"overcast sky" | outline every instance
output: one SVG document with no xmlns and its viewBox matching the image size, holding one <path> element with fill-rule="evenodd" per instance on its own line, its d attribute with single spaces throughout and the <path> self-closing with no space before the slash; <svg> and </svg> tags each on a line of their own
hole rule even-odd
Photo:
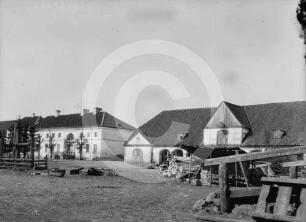
<svg viewBox="0 0 306 222">
<path fill-rule="evenodd" d="M 61 109 L 64 114 L 79 112 L 82 105 L 82 98 L 86 85 L 101 62 L 116 50 L 120 51 L 123 46 L 142 40 L 164 40 L 186 48 L 201 57 L 216 78 L 224 99 L 239 105 L 301 100 L 305 100 L 305 62 L 303 58 L 305 49 L 303 41 L 299 36 L 299 26 L 295 16 L 298 0 L 215 0 L 155 1 L 121 0 L 78 1 L 60 0 L 0 0 L 0 97 L 1 103 L 0 120 L 15 119 L 19 113 L 24 116 L 34 113 L 42 115 L 52 115 L 56 109 Z M 214 105 L 220 101 L 212 101 L 207 88 L 210 83 L 201 81 L 201 76 L 206 77 L 209 72 L 196 73 L 191 65 L 174 57 L 156 53 L 141 55 L 127 59 L 111 71 L 105 81 L 99 83 L 99 94 L 96 100 L 96 105 L 135 126 L 140 125 L 164 109 L 193 108 Z M 176 95 L 188 91 L 188 97 L 172 97 L 173 91 Z M 137 101 L 130 104 L 125 101 Z M 122 101 L 118 105 L 115 101 Z"/>
</svg>

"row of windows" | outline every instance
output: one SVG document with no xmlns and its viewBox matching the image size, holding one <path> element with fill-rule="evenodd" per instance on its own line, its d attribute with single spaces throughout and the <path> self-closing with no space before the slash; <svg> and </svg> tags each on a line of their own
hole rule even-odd
<svg viewBox="0 0 306 222">
<path fill-rule="evenodd" d="M 98 132 L 94 132 L 94 137 L 97 137 L 98 136 Z M 46 138 L 49 138 L 50 136 L 50 135 L 48 132 L 46 135 Z M 52 138 L 55 138 L 55 133 L 53 133 L 51 134 Z M 58 133 L 58 138 L 61 138 L 62 134 L 60 133 Z M 87 137 L 90 137 L 90 132 L 87 132 Z"/>
<path fill-rule="evenodd" d="M 85 147 L 85 152 L 88 153 L 89 153 L 90 149 L 90 144 L 86 144 Z M 94 144 L 93 149 L 93 154 L 96 154 L 97 152 L 97 144 Z M 60 152 L 60 144 L 57 144 L 57 152 Z M 48 152 L 48 148 L 47 143 L 45 147 L 45 152 Z"/>
</svg>

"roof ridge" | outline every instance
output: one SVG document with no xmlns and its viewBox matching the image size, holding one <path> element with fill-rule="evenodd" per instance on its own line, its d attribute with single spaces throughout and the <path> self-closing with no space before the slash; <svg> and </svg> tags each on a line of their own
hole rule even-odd
<svg viewBox="0 0 306 222">
<path fill-rule="evenodd" d="M 242 105 L 243 107 L 258 106 L 263 105 L 267 105 L 282 104 L 297 103 L 306 103 L 306 100 L 301 100 L 299 101 L 292 101 L 278 102 L 274 102 L 266 103 L 256 104 Z"/>
</svg>

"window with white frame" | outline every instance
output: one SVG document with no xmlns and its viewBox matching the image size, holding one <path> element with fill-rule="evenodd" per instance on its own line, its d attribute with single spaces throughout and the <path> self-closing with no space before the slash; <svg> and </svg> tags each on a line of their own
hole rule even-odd
<svg viewBox="0 0 306 222">
<path fill-rule="evenodd" d="M 58 138 L 61 138 L 61 133 L 58 133 Z"/>
<path fill-rule="evenodd" d="M 90 147 L 89 143 L 88 145 L 87 143 L 85 147 L 86 153 L 89 153 Z"/>
<path fill-rule="evenodd" d="M 94 144 L 93 150 L 93 154 L 96 154 L 97 152 L 97 144 Z"/>
<path fill-rule="evenodd" d="M 94 137 L 97 137 L 98 135 L 98 133 L 96 132 L 94 132 Z"/>
<path fill-rule="evenodd" d="M 90 137 L 90 132 L 87 132 L 87 137 Z"/>
</svg>

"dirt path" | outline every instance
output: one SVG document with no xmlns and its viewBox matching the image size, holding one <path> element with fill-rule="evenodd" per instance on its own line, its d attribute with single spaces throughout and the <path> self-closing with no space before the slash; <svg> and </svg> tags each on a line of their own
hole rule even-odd
<svg viewBox="0 0 306 222">
<path fill-rule="evenodd" d="M 53 168 L 68 169 L 79 167 L 89 168 L 90 167 L 101 168 L 106 167 L 104 168 L 109 168 L 113 170 L 121 176 L 138 182 L 147 183 L 160 183 L 165 182 L 173 180 L 169 178 L 164 178 L 159 176 L 159 169 L 147 169 L 142 167 L 138 167 L 128 163 L 120 161 L 91 161 L 69 160 L 52 160 L 48 163 L 49 165 L 49 169 Z"/>
<path fill-rule="evenodd" d="M 170 181 L 172 179 L 168 178 L 160 177 L 159 174 L 159 169 L 147 169 L 129 164 L 125 162 L 115 161 L 103 161 L 103 163 L 107 168 L 111 168 L 121 176 L 128 178 L 135 181 L 146 183 L 158 183 Z"/>
</svg>

